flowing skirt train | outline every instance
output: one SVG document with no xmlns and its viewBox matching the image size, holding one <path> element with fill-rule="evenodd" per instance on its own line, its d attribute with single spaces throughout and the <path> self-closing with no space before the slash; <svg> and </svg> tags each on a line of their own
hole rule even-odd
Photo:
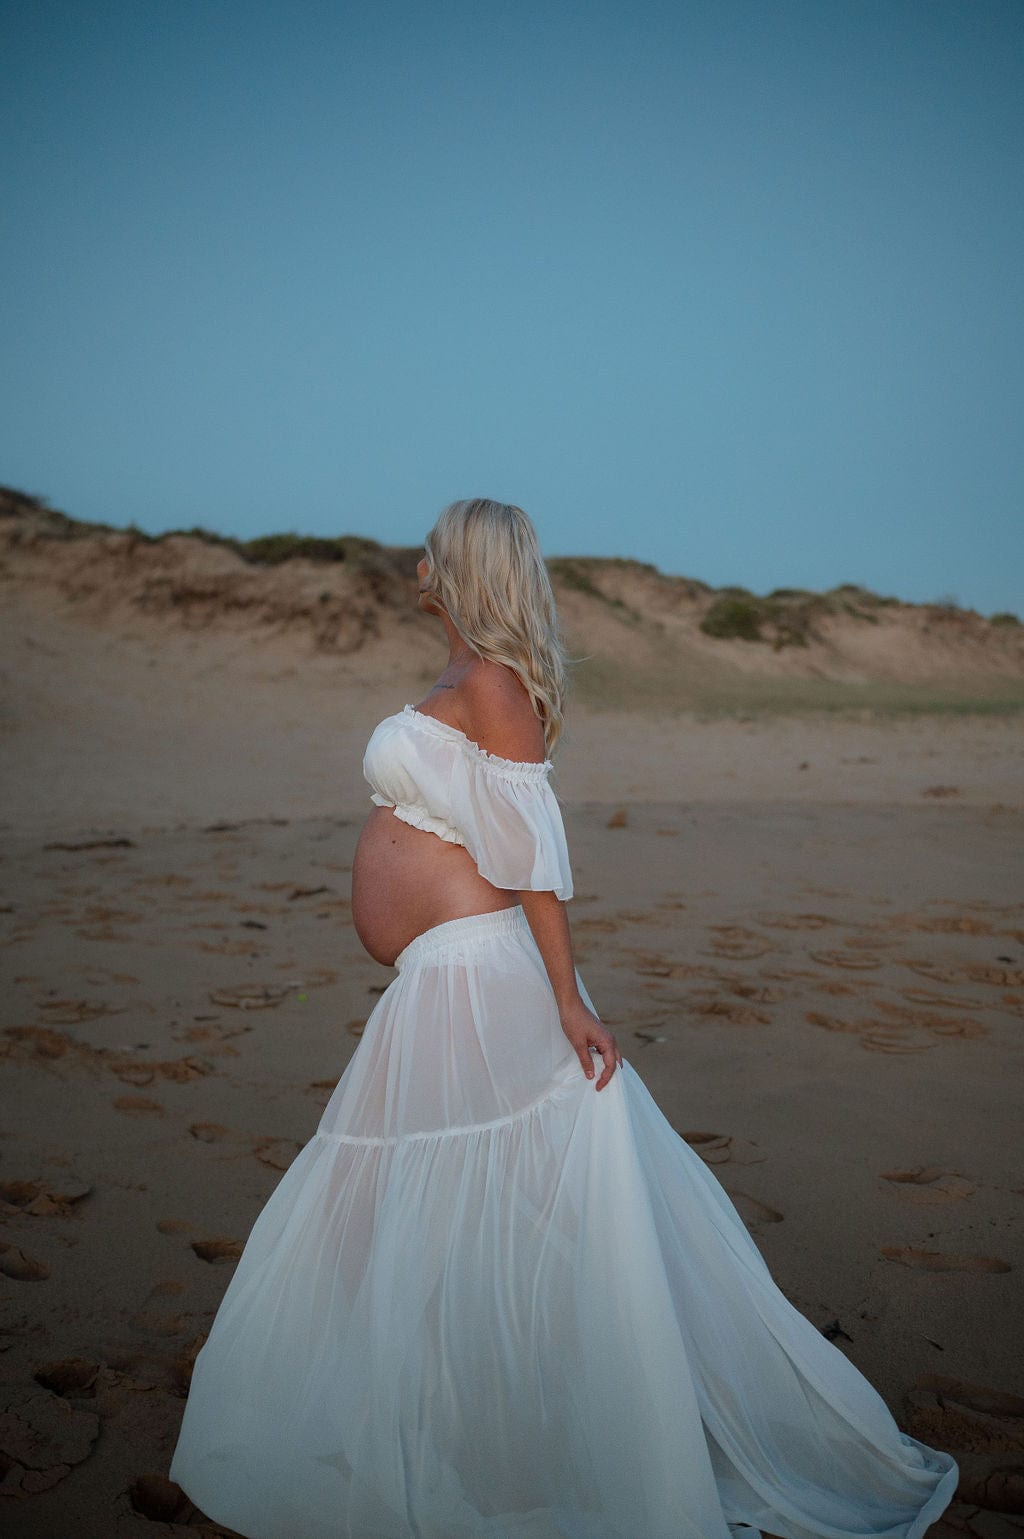
<svg viewBox="0 0 1024 1539">
<path fill-rule="evenodd" d="M 521 906 L 434 926 L 405 949 L 313 1136 L 288 1169 L 257 1219 L 197 1361 L 170 1474 L 208 1515 L 253 1539 L 757 1539 L 759 1529 L 790 1539 L 919 1539 L 951 1501 L 959 1474 L 952 1458 L 901 1433 L 883 1400 L 850 1361 L 783 1297 L 723 1187 L 667 1121 L 628 1062 L 598 1094 L 561 1032 L 549 982 Z"/>
</svg>

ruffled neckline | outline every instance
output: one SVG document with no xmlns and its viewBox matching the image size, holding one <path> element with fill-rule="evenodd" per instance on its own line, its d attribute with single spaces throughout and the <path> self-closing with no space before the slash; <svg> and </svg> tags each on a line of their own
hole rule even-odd
<svg viewBox="0 0 1024 1539">
<path fill-rule="evenodd" d="M 466 753 L 497 769 L 514 772 L 523 778 L 540 778 L 553 766 L 550 758 L 543 761 L 515 761 L 491 753 L 472 740 L 458 728 L 417 710 L 413 705 L 407 703 L 400 714 L 404 718 L 411 718 L 428 733 L 457 742 Z"/>
</svg>

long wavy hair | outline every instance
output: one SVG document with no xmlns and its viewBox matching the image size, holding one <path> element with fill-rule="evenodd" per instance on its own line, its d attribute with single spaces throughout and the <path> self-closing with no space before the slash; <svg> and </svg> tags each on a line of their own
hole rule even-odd
<svg viewBox="0 0 1024 1539">
<path fill-rule="evenodd" d="M 544 727 L 546 751 L 549 756 L 563 730 L 563 709 L 567 687 L 567 659 L 551 585 L 532 521 L 519 506 L 478 498 L 453 502 L 442 511 L 425 539 L 428 592 L 446 611 L 459 635 L 478 655 L 509 667 L 522 682 Z"/>
</svg>

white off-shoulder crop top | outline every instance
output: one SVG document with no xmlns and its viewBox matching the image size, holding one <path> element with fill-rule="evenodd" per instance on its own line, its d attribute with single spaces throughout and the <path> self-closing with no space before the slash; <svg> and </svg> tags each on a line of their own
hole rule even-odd
<svg viewBox="0 0 1024 1539">
<path fill-rule="evenodd" d="M 483 877 L 499 888 L 519 890 L 553 890 L 563 902 L 573 895 L 572 877 L 561 810 L 547 778 L 552 762 L 517 762 L 487 752 L 458 729 L 409 706 L 381 721 L 370 736 L 363 758 L 363 771 L 376 805 L 392 808 L 400 820 L 467 848 Z"/>
</svg>

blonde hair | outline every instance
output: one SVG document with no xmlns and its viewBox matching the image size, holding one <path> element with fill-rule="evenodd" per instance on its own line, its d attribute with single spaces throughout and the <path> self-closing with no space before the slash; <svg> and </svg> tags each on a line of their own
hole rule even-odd
<svg viewBox="0 0 1024 1539">
<path fill-rule="evenodd" d="M 563 730 L 563 707 L 566 691 L 566 658 L 551 584 L 531 519 L 517 506 L 479 498 L 457 501 L 443 509 L 425 540 L 428 590 L 444 608 L 460 636 L 480 656 L 508 666 L 522 682 L 544 727 L 546 751 L 549 756 Z"/>
</svg>

